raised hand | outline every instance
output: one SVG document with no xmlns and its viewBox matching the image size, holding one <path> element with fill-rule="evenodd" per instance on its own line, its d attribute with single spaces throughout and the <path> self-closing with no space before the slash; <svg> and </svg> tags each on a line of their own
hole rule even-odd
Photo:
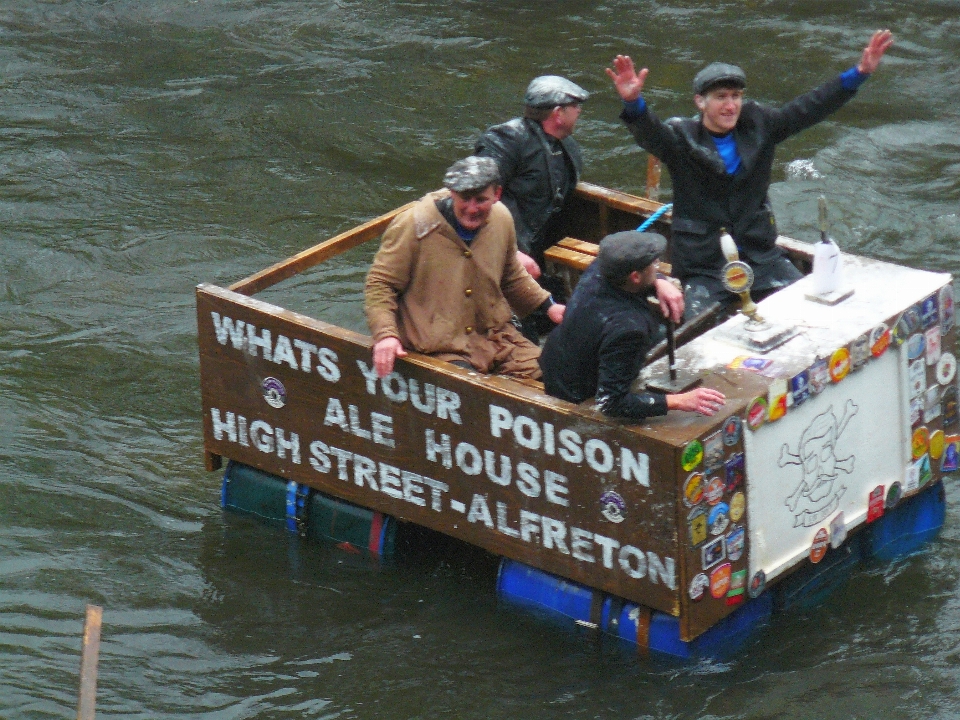
<svg viewBox="0 0 960 720">
<path fill-rule="evenodd" d="M 876 70 L 883 55 L 894 44 L 894 38 L 890 30 L 885 29 L 876 31 L 867 45 L 864 50 L 860 62 L 857 67 L 860 73 L 867 74 L 871 74 Z"/>
<path fill-rule="evenodd" d="M 641 95 L 645 80 L 649 72 L 647 68 L 642 69 L 637 73 L 632 60 L 629 56 L 617 55 L 613 63 L 615 69 L 606 68 L 605 72 L 611 78 L 618 93 L 625 102 L 633 102 Z"/>
</svg>

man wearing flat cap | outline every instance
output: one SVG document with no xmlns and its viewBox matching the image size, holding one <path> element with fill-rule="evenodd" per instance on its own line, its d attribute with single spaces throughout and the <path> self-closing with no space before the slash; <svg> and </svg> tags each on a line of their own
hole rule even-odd
<svg viewBox="0 0 960 720">
<path fill-rule="evenodd" d="M 725 398 L 719 391 L 703 387 L 684 393 L 631 392 L 631 387 L 655 338 L 659 335 L 659 326 L 669 308 L 656 309 L 647 301 L 658 289 L 657 284 L 669 282 L 657 277 L 657 259 L 666 247 L 666 239 L 658 234 L 627 231 L 609 235 L 601 241 L 597 259 L 583 274 L 567 306 L 563 321 L 548 337 L 540 359 L 545 389 L 548 394 L 577 404 L 594 396 L 599 410 L 608 415 L 635 421 L 666 414 L 673 409 L 712 415 L 724 404 Z M 682 303 L 673 312 L 682 313 Z"/>
<path fill-rule="evenodd" d="M 581 111 L 581 104 L 589 97 L 589 93 L 568 79 L 553 74 L 533 79 L 526 90 L 524 116 L 490 128 L 477 140 L 475 155 L 493 158 L 498 164 L 503 184 L 502 200 L 514 219 L 521 262 L 535 278 L 540 278 L 544 267 L 543 253 L 554 240 L 551 236 L 551 223 L 573 192 L 582 171 L 582 160 L 579 146 L 571 136 Z M 524 325 L 524 333 L 536 341 L 539 334 L 536 328 L 545 329 L 541 318 L 539 322 L 532 320 Z M 544 277 L 540 283 L 559 296 L 563 285 Z"/>
<path fill-rule="evenodd" d="M 373 340 L 373 364 L 380 378 L 392 373 L 395 360 L 411 350 L 483 372 L 533 379 L 539 379 L 539 348 L 527 340 L 510 322 L 514 312 L 521 318 L 540 308 L 556 323 L 562 319 L 564 306 L 554 303 L 549 293 L 538 285 L 518 260 L 514 225 L 508 209 L 499 202 L 501 191 L 498 167 L 492 159 L 472 156 L 454 163 L 444 175 L 444 190 L 431 193 L 393 219 L 384 234 L 365 283 L 365 312 Z"/>
<path fill-rule="evenodd" d="M 673 186 L 671 257 L 674 274 L 683 282 L 689 314 L 696 315 L 711 302 L 734 303 L 738 297 L 724 290 L 720 277 L 725 260 L 719 242 L 722 227 L 733 236 L 741 258 L 752 266 L 755 274 L 754 297 L 758 299 L 800 278 L 800 274 L 776 245 L 777 230 L 768 194 L 776 144 L 828 117 L 852 98 L 861 84 L 875 71 L 894 38 L 888 29 L 875 32 L 856 66 L 779 108 L 744 100 L 745 74 L 739 66 L 712 62 L 694 77 L 694 102 L 700 112 L 696 117 L 659 120 L 641 95 L 649 71 L 645 67 L 637 73 L 629 56 L 618 55 L 607 72 L 625 105 L 621 117 L 639 145 L 667 165 Z"/>
</svg>

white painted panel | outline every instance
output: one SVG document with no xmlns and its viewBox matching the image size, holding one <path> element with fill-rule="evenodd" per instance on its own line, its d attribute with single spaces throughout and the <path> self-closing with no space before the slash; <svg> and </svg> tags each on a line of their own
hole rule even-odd
<svg viewBox="0 0 960 720">
<path fill-rule="evenodd" d="M 807 557 L 817 529 L 826 528 L 841 510 L 850 530 L 866 520 L 869 492 L 878 485 L 888 486 L 895 481 L 903 482 L 909 449 L 908 426 L 904 425 L 905 370 L 900 350 L 892 348 L 882 356 L 787 413 L 782 419 L 745 433 L 747 490 L 750 539 L 750 576 L 763 569 L 768 581 Z"/>
</svg>

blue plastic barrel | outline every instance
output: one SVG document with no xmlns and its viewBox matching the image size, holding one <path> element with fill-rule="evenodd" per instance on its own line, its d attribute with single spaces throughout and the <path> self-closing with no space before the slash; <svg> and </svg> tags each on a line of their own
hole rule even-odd
<svg viewBox="0 0 960 720">
<path fill-rule="evenodd" d="M 914 552 L 937 535 L 945 521 L 946 507 L 944 484 L 940 481 L 928 489 L 903 501 L 867 527 L 864 543 L 865 552 L 876 560 L 888 561 Z"/>
<path fill-rule="evenodd" d="M 527 609 L 542 617 L 556 621 L 566 619 L 590 623 L 591 609 L 596 591 L 588 587 L 537 569 L 519 562 L 505 558 L 500 563 L 497 582 L 497 590 L 499 598 L 511 605 Z"/>
</svg>

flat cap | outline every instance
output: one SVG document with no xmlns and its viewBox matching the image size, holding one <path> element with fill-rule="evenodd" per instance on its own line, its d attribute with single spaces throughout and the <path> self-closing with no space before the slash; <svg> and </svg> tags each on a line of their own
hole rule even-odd
<svg viewBox="0 0 960 720">
<path fill-rule="evenodd" d="M 634 271 L 643 271 L 662 254 L 666 246 L 666 240 L 662 235 L 655 233 L 631 231 L 623 231 L 606 236 L 600 243 L 597 261 L 600 273 L 609 280 L 618 282 Z"/>
<path fill-rule="evenodd" d="M 460 193 L 465 192 L 480 191 L 493 184 L 499 185 L 501 181 L 498 164 L 491 157 L 469 156 L 456 162 L 447 169 L 443 179 L 443 185 L 449 190 Z"/>
<path fill-rule="evenodd" d="M 693 81 L 693 89 L 695 94 L 701 95 L 713 87 L 719 85 L 746 88 L 746 76 L 743 70 L 738 66 L 726 63 L 714 62 L 702 69 L 695 77 Z"/>
<path fill-rule="evenodd" d="M 525 93 L 524 104 L 530 107 L 549 107 L 560 106 L 583 102 L 589 98 L 589 93 L 579 86 L 563 77 L 554 75 L 538 76 L 530 82 Z"/>
</svg>

